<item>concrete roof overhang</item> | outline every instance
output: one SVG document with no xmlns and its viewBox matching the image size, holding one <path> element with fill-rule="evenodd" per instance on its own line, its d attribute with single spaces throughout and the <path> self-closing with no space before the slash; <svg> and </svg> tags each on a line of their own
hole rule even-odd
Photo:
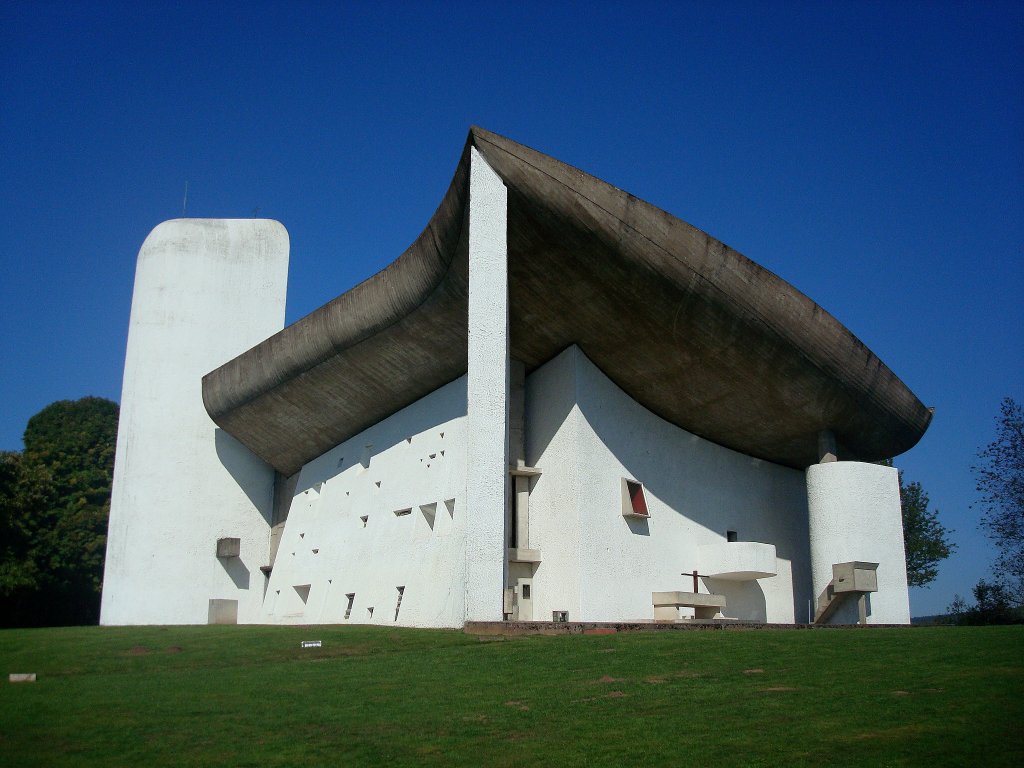
<svg viewBox="0 0 1024 768">
<path fill-rule="evenodd" d="M 893 372 L 831 315 L 785 281 L 696 228 L 592 176 L 496 134 L 473 127 L 442 204 L 415 242 L 387 268 L 203 378 L 203 399 L 212 420 L 285 475 L 293 474 L 305 463 L 467 371 L 468 199 L 470 147 L 475 147 L 507 185 L 511 355 L 532 370 L 575 342 L 625 392 L 659 416 L 704 438 L 760 459 L 802 469 L 818 460 L 818 432 L 832 430 L 844 457 L 877 461 L 913 448 L 928 427 L 932 414 Z"/>
</svg>

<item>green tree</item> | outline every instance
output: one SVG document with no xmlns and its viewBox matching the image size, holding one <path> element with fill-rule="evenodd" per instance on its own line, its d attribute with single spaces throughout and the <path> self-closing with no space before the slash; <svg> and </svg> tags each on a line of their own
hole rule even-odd
<svg viewBox="0 0 1024 768">
<path fill-rule="evenodd" d="M 982 512 L 981 525 L 996 545 L 998 553 L 993 569 L 998 579 L 1016 593 L 1017 602 L 1024 602 L 1024 409 L 1011 398 L 1003 398 L 997 420 L 996 438 L 978 454 L 980 462 L 972 468 L 976 478 L 976 489 L 981 494 L 979 502 Z"/>
<path fill-rule="evenodd" d="M 946 611 L 955 624 L 966 625 L 1017 624 L 1024 623 L 1024 610 L 1014 607 L 1012 596 L 1004 583 L 990 582 L 982 579 L 971 589 L 976 602 L 971 606 L 958 594 Z"/>
<path fill-rule="evenodd" d="M 927 586 L 937 577 L 939 561 L 949 557 L 957 546 L 950 540 L 951 530 L 947 530 L 938 520 L 939 510 L 929 510 L 929 497 L 919 482 L 904 483 L 904 475 L 900 469 L 898 477 L 908 585 L 915 587 Z M 893 461 L 888 459 L 879 463 L 892 468 Z"/>
<path fill-rule="evenodd" d="M 39 528 L 45 524 L 54 497 L 50 475 L 43 468 L 29 464 L 17 452 L 0 452 L 0 600 L 10 603 L 27 593 L 36 591 L 39 587 L 40 571 L 38 564 Z M 17 611 L 15 607 L 8 604 L 7 609 Z"/>
<path fill-rule="evenodd" d="M 51 404 L 30 419 L 24 434 L 25 450 L 20 454 L 4 454 L 0 479 L 0 520 L 6 543 L 0 547 L 0 625 L 45 625 L 95 623 L 98 619 L 118 415 L 117 404 L 101 398 L 89 397 L 74 401 L 61 401 Z"/>
<path fill-rule="evenodd" d="M 902 470 L 898 475 L 899 481 L 908 585 L 915 587 L 927 586 L 938 576 L 938 562 L 949 557 L 955 549 L 955 545 L 949 539 L 950 532 L 938 520 L 938 510 L 929 510 L 929 497 L 919 482 L 914 481 L 904 485 Z"/>
</svg>

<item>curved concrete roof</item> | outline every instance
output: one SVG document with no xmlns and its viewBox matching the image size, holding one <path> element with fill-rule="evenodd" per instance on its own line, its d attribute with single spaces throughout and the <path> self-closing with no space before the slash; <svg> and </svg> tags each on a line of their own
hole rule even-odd
<svg viewBox="0 0 1024 768">
<path fill-rule="evenodd" d="M 817 462 L 817 435 L 822 430 L 834 431 L 843 458 L 874 460 L 895 456 L 914 446 L 928 427 L 932 414 L 880 360 L 832 316 L 785 281 L 696 228 L 592 176 L 496 134 L 473 127 L 442 204 L 417 239 L 391 266 L 203 378 L 203 402 L 214 421 L 285 475 L 344 440 L 464 373 L 467 367 L 468 213 L 469 147 L 475 147 L 507 185 L 511 354 L 532 370 L 574 342 L 628 394 L 661 417 L 700 436 L 755 457 L 799 468 Z"/>
</svg>

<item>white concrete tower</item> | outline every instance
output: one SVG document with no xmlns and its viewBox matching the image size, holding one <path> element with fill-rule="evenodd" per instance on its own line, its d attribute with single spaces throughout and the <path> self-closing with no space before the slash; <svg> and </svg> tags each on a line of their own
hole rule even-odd
<svg viewBox="0 0 1024 768">
<path fill-rule="evenodd" d="M 273 470 L 213 423 L 203 407 L 201 385 L 203 375 L 283 328 L 289 245 L 287 231 L 277 221 L 181 219 L 160 223 L 145 240 L 138 257 L 124 373 L 100 624 L 199 624 L 211 621 L 255 621 L 263 598 L 264 577 L 259 568 L 267 562 L 274 478 Z"/>
<path fill-rule="evenodd" d="M 509 320 L 507 254 L 507 190 L 503 182 L 476 149 L 472 147 L 470 168 L 467 417 L 468 442 L 466 550 L 466 621 L 502 621 L 506 562 L 506 509 L 508 494 L 509 345 Z"/>
<path fill-rule="evenodd" d="M 807 474 L 810 550 L 813 592 L 818 597 L 816 610 L 820 612 L 829 600 L 821 595 L 836 593 L 836 605 L 826 623 L 910 624 L 910 614 L 898 479 L 898 471 L 892 467 L 853 461 L 829 461 L 809 466 Z M 867 585 L 853 584 L 862 575 L 866 575 Z M 859 615 L 859 599 L 863 595 L 863 615 Z M 847 564 L 846 573 L 833 567 Z M 856 590 L 861 586 L 867 587 L 863 592 Z M 869 573 L 877 565 L 876 573 Z"/>
</svg>

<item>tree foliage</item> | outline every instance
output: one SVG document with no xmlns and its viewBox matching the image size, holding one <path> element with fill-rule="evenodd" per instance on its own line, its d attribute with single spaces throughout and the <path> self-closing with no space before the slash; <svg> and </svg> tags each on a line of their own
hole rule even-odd
<svg viewBox="0 0 1024 768">
<path fill-rule="evenodd" d="M 1010 397 L 1002 401 L 997 421 L 996 438 L 978 454 L 980 462 L 972 468 L 977 482 L 976 488 L 980 495 L 979 503 L 982 511 L 981 525 L 999 549 L 994 568 L 997 577 L 1017 592 L 1018 598 L 1024 597 L 1024 525 L 1024 409 Z"/>
<path fill-rule="evenodd" d="M 954 623 L 962 625 L 1024 624 L 1024 610 L 1014 606 L 1014 600 L 1006 585 L 998 582 L 990 582 L 982 579 L 971 589 L 975 600 L 974 605 L 968 604 L 958 593 L 947 610 Z"/>
<path fill-rule="evenodd" d="M 938 573 L 938 563 L 949 556 L 956 547 L 949 539 L 950 532 L 938 521 L 938 510 L 929 510 L 929 497 L 919 482 L 914 481 L 904 485 L 902 470 L 899 474 L 899 482 L 908 584 L 913 587 L 923 587 L 934 581 Z"/>
<path fill-rule="evenodd" d="M 53 501 L 52 483 L 49 474 L 44 468 L 28 464 L 18 452 L 0 452 L 0 599 L 9 600 L 23 590 L 36 588 L 39 578 L 37 533 L 40 524 L 44 522 Z"/>
<path fill-rule="evenodd" d="M 117 404 L 101 398 L 88 397 L 75 401 L 61 401 L 51 404 L 30 419 L 24 434 L 24 452 L 0 454 L 0 616 L 0 625 L 45 625 L 95 623 L 98 618 L 118 416 Z"/>
<path fill-rule="evenodd" d="M 937 576 L 939 562 L 949 556 L 957 547 L 949 538 L 952 531 L 945 528 L 938 520 L 939 510 L 929 510 L 929 497 L 919 482 L 915 481 L 905 485 L 903 471 L 899 470 L 898 478 L 908 586 L 919 587 L 928 586 Z M 893 459 L 887 459 L 878 463 L 892 467 Z"/>
</svg>

